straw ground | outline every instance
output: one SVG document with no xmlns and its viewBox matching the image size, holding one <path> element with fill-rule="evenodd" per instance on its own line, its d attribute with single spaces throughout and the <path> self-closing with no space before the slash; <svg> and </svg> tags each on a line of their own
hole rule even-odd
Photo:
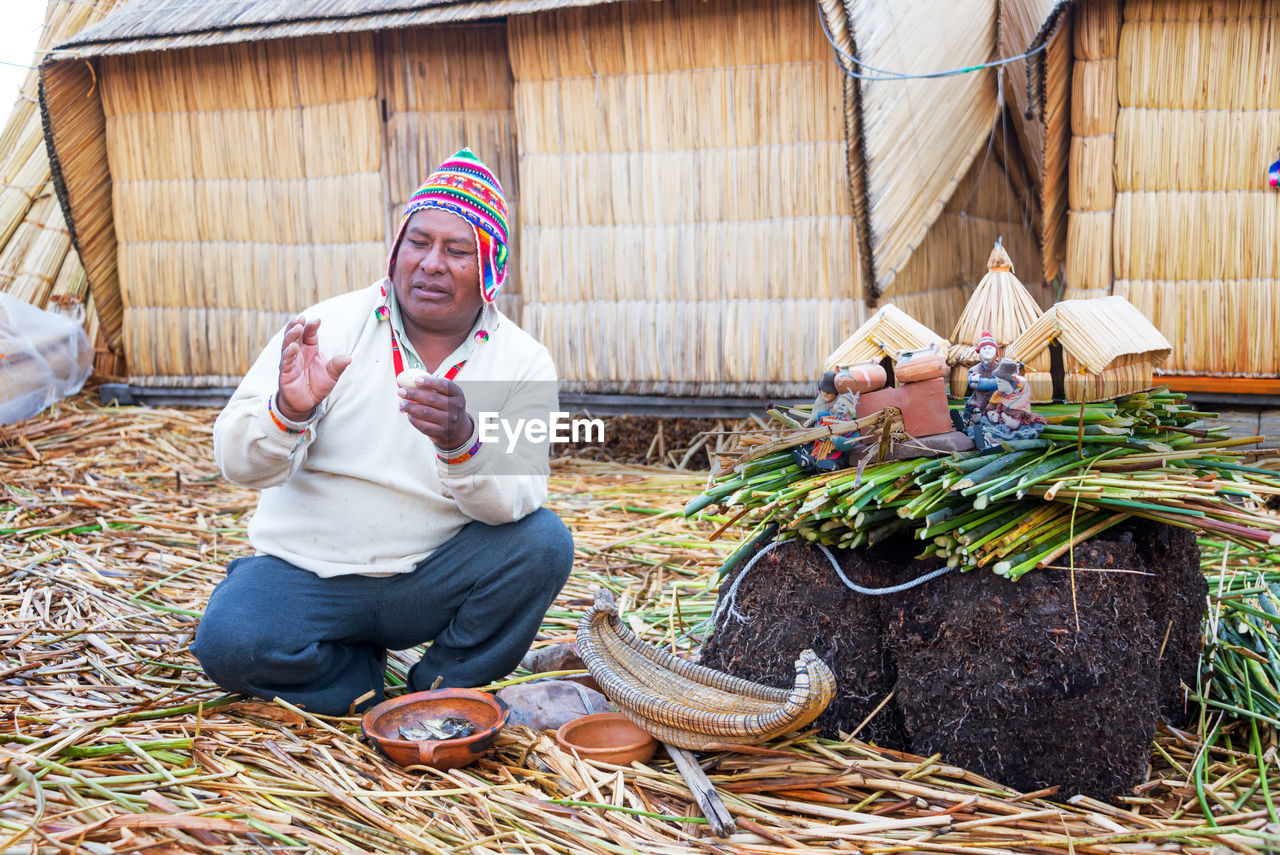
<svg viewBox="0 0 1280 855">
<path fill-rule="evenodd" d="M 704 762 L 740 829 L 731 842 L 711 839 L 681 777 L 665 762 L 627 768 L 581 762 L 561 752 L 547 735 L 510 727 L 494 752 L 471 767 L 444 773 L 394 768 L 361 741 L 355 718 L 318 718 L 287 705 L 226 697 L 207 681 L 186 649 L 206 598 L 228 559 L 247 550 L 243 527 L 256 496 L 221 480 L 210 455 L 211 410 L 103 410 L 82 397 L 0 433 L 3 498 L 0 502 L 0 601 L 4 602 L 0 672 L 0 853 L 297 851 L 548 852 L 826 851 L 834 847 L 865 852 L 1209 852 L 1221 847 L 1248 854 L 1280 846 L 1266 802 L 1279 785 L 1274 732 L 1262 733 L 1265 775 L 1228 721 L 1208 716 L 1202 732 L 1218 731 L 1208 750 L 1196 734 L 1163 730 L 1153 748 L 1151 777 L 1138 793 L 1112 806 L 1049 792 L 1017 794 L 941 761 L 880 750 L 852 739 L 834 742 L 799 733 L 758 748 L 705 754 Z M 577 548 L 575 574 L 547 617 L 537 645 L 567 640 L 597 585 L 614 590 L 623 617 L 650 642 L 692 649 L 713 602 L 714 569 L 738 541 L 706 537 L 725 520 L 685 521 L 679 508 L 703 487 L 700 476 L 661 469 L 561 460 L 553 470 L 550 504 L 573 527 Z M 389 681 L 401 685 L 412 652 L 392 654 Z"/>
</svg>

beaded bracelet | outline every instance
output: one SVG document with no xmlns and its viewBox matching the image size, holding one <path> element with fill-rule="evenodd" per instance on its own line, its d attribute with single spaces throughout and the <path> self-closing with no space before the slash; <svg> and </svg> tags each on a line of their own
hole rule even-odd
<svg viewBox="0 0 1280 855">
<path fill-rule="evenodd" d="M 447 458 L 442 454 L 438 454 L 438 459 L 443 462 L 449 465 L 455 465 L 460 464 L 474 457 L 482 445 L 481 439 L 477 438 L 476 442 L 466 451 L 455 457 Z"/>
<path fill-rule="evenodd" d="M 307 429 L 307 425 L 300 429 L 293 428 L 284 423 L 274 410 L 273 405 L 274 395 L 269 395 L 267 403 L 268 414 L 274 424 L 281 430 L 289 434 L 296 435 L 304 433 Z"/>
</svg>

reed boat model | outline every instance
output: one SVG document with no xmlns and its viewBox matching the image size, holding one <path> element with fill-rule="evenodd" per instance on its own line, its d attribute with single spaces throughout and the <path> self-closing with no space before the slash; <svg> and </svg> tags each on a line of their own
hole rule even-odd
<svg viewBox="0 0 1280 855">
<path fill-rule="evenodd" d="M 757 744 L 799 728 L 814 720 L 829 704 L 836 688 L 833 673 L 811 650 L 805 649 L 796 663 L 796 677 L 791 689 L 766 686 L 684 660 L 641 641 L 620 619 L 609 592 L 598 591 L 594 604 L 581 619 L 577 632 L 578 650 L 590 673 L 614 704 L 640 727 L 668 745 L 701 751 L 718 744 Z"/>
</svg>

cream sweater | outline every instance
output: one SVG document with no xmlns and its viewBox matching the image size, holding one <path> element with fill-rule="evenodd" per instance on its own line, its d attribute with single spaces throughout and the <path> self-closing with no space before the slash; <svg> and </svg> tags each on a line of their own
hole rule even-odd
<svg viewBox="0 0 1280 855">
<path fill-rule="evenodd" d="M 256 553 L 273 555 L 324 577 L 355 573 L 380 574 L 408 572 L 473 519 L 495 525 L 517 520 L 537 509 L 546 498 L 549 469 L 547 454 L 506 455 L 504 442 L 484 444 L 472 459 L 451 466 L 436 459 L 439 449 L 400 412 L 390 344 L 389 322 L 377 320 L 373 311 L 382 301 L 379 284 L 324 301 L 305 312 L 305 318 L 320 318 L 319 345 L 325 358 L 346 352 L 353 360 L 304 433 L 293 434 L 279 428 L 268 413 L 268 400 L 276 393 L 283 329 L 269 342 L 217 419 L 214 429 L 214 454 L 224 474 L 233 482 L 263 490 L 247 534 Z M 554 409 L 555 369 L 546 348 L 491 307 L 488 341 L 478 344 L 455 379 L 467 398 L 467 410 L 478 424 L 477 412 L 492 410 L 504 415 L 547 415 L 547 407 Z"/>
</svg>

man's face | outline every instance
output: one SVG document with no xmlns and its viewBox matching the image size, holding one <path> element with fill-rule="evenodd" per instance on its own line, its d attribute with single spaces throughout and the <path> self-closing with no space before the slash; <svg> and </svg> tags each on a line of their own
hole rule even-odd
<svg viewBox="0 0 1280 855">
<path fill-rule="evenodd" d="M 989 344 L 982 347 L 978 350 L 978 355 L 983 362 L 990 362 L 996 357 L 996 348 Z"/>
<path fill-rule="evenodd" d="M 411 216 L 397 252 L 392 280 L 398 302 L 407 323 L 428 329 L 472 323 L 480 310 L 483 300 L 480 290 L 476 239 L 471 225 L 460 217 L 447 211 L 432 208 L 418 211 Z"/>
</svg>

